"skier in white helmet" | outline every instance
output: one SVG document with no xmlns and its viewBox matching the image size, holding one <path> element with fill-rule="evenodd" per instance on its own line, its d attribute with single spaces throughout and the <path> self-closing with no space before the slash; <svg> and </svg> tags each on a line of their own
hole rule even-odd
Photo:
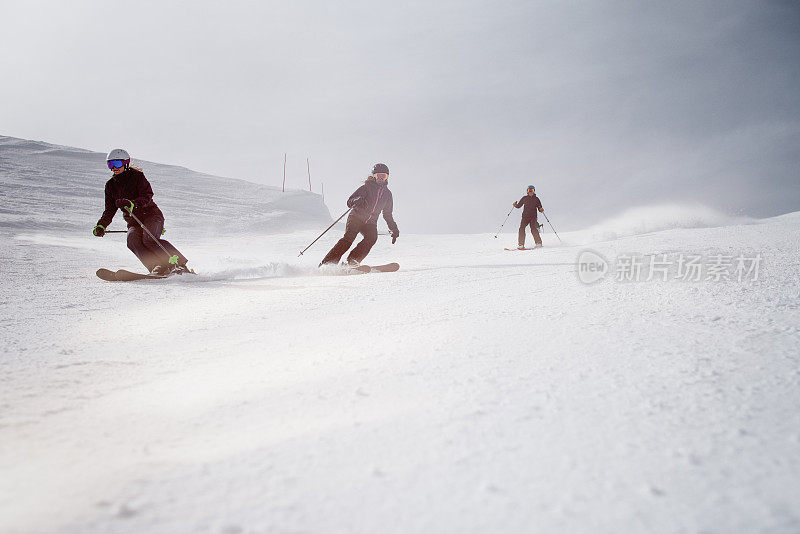
<svg viewBox="0 0 800 534">
<path fill-rule="evenodd" d="M 164 215 L 153 200 L 153 191 L 142 170 L 130 165 L 130 155 L 123 149 L 118 148 L 110 151 L 107 156 L 107 165 L 113 174 L 105 186 L 105 210 L 93 230 L 94 236 L 103 237 L 118 208 L 123 211 L 123 216 L 128 225 L 127 246 L 152 274 L 165 275 L 175 272 L 188 272 L 186 265 L 188 260 L 169 242 L 161 238 L 165 222 Z M 145 232 L 132 215 L 139 219 L 149 232 Z"/>
</svg>

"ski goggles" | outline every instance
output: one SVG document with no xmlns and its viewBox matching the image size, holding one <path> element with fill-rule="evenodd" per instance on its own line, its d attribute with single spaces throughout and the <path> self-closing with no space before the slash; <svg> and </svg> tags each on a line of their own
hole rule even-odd
<svg viewBox="0 0 800 534">
<path fill-rule="evenodd" d="M 529 192 L 535 192 L 535 188 L 531 187 L 526 190 Z"/>
<path fill-rule="evenodd" d="M 389 174 L 387 173 L 376 173 L 372 175 L 375 177 L 375 178 L 377 182 L 384 182 L 388 181 Z"/>
<path fill-rule="evenodd" d="M 107 162 L 108 168 L 112 170 L 115 169 L 123 167 L 129 164 L 130 160 L 122 160 L 117 159 L 113 160 L 108 160 Z"/>
</svg>

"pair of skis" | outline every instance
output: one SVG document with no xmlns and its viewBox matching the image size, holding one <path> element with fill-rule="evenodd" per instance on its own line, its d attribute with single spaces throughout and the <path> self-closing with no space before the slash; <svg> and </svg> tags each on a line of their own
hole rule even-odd
<svg viewBox="0 0 800 534">
<path fill-rule="evenodd" d="M 113 282 L 123 282 L 143 280 L 163 279 L 177 273 L 170 273 L 165 275 L 145 274 L 137 273 L 122 269 L 115 271 L 102 268 L 96 271 L 96 275 L 103 280 Z M 360 274 L 384 272 L 393 272 L 398 271 L 400 267 L 398 263 L 390 263 L 376 266 L 362 265 L 354 267 L 347 266 L 346 274 Z M 192 275 L 195 272 L 190 271 Z"/>
<path fill-rule="evenodd" d="M 399 270 L 400 266 L 398 263 L 390 263 L 388 264 L 380 265 L 376 266 L 364 265 L 364 264 L 353 267 L 345 266 L 348 271 L 353 271 L 347 274 L 379 273 L 380 272 L 394 272 Z"/>
<path fill-rule="evenodd" d="M 103 280 L 114 282 L 122 282 L 152 279 L 163 279 L 175 274 L 181 274 L 179 273 L 169 273 L 164 275 L 148 274 L 137 273 L 122 269 L 115 271 L 102 268 L 96 271 L 96 275 Z M 192 274 L 196 274 L 192 271 L 188 272 Z"/>
</svg>

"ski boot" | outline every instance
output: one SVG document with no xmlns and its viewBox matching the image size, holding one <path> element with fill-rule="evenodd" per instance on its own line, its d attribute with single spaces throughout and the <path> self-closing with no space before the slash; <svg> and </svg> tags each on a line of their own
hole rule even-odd
<svg viewBox="0 0 800 534">
<path fill-rule="evenodd" d="M 171 266 L 156 265 L 149 273 L 156 276 L 167 276 L 173 272 Z"/>
<path fill-rule="evenodd" d="M 186 264 L 181 264 L 176 266 L 172 272 L 175 274 L 195 274 L 193 270 L 193 269 L 188 268 Z"/>
</svg>

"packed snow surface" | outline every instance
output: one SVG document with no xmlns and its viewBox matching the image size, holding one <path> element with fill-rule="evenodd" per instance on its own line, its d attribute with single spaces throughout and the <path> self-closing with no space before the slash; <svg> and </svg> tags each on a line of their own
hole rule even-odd
<svg viewBox="0 0 800 534">
<path fill-rule="evenodd" d="M 199 273 L 155 281 L 108 283 L 93 275 L 98 267 L 141 269 L 119 234 L 98 239 L 89 234 L 103 201 L 95 196 L 96 210 L 71 227 L 50 229 L 10 223 L 25 217 L 4 211 L 0 231 L 0 533 L 163 533 L 700 532 L 798 532 L 800 526 L 800 212 L 758 221 L 719 221 L 634 233 L 597 238 L 597 229 L 562 234 L 563 244 L 548 230 L 541 250 L 505 252 L 517 243 L 515 234 L 401 236 L 395 246 L 383 235 L 368 258 L 372 264 L 399 261 L 397 273 L 348 275 L 315 266 L 342 232 L 334 229 L 300 258 L 297 253 L 325 227 L 288 233 L 243 232 L 213 236 L 195 235 L 167 218 L 168 236 Z M 588 253 L 609 263 L 607 276 L 591 284 L 580 282 L 577 260 Z M 669 273 L 629 278 L 621 267 L 631 258 L 671 265 Z M 704 269 L 700 280 L 680 278 L 680 259 L 699 257 Z M 757 272 L 736 273 L 737 258 L 760 261 Z M 711 270 L 721 257 L 732 259 L 728 276 L 718 277 Z M 19 196 L 25 187 L 5 189 Z"/>
</svg>

